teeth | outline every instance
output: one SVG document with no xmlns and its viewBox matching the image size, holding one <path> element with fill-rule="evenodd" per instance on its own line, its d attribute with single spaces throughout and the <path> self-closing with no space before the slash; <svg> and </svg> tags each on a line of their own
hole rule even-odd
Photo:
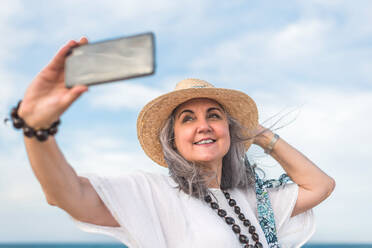
<svg viewBox="0 0 372 248">
<path fill-rule="evenodd" d="M 209 140 L 203 140 L 199 142 L 194 143 L 196 144 L 206 144 L 215 142 L 211 139 L 207 139 Z"/>
</svg>

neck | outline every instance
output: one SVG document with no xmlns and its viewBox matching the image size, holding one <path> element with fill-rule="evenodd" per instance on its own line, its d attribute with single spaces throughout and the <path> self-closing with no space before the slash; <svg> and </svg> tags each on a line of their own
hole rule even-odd
<svg viewBox="0 0 372 248">
<path fill-rule="evenodd" d="M 209 165 L 204 167 L 206 171 L 215 173 L 214 174 L 214 176 L 213 176 L 211 181 L 208 183 L 207 187 L 210 188 L 220 188 L 220 185 L 222 173 L 222 160 L 221 163 L 215 164 L 213 165 Z"/>
</svg>

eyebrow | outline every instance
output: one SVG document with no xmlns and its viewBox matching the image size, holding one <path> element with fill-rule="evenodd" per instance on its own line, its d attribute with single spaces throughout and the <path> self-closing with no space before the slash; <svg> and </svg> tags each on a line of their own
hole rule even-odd
<svg viewBox="0 0 372 248">
<path fill-rule="evenodd" d="M 184 110 L 178 114 L 177 120 L 178 119 L 179 119 L 182 114 L 187 112 L 193 114 L 194 112 L 190 110 L 186 109 Z"/>
<path fill-rule="evenodd" d="M 177 120 L 178 119 L 179 119 L 182 114 L 185 113 L 189 113 L 194 114 L 194 112 L 192 110 L 186 109 L 182 111 L 178 114 Z M 222 113 L 222 110 L 220 108 L 216 107 L 210 107 L 212 108 L 208 108 L 207 113 L 210 112 L 214 110 L 216 110 Z"/>
<path fill-rule="evenodd" d="M 212 112 L 210 111 L 216 110 L 222 113 L 223 112 L 222 109 L 221 109 L 217 107 L 210 107 L 212 108 L 208 108 L 207 112 Z"/>
</svg>

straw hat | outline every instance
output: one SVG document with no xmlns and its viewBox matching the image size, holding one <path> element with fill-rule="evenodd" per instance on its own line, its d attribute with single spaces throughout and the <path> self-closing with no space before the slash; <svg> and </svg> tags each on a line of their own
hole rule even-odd
<svg viewBox="0 0 372 248">
<path fill-rule="evenodd" d="M 155 162 L 162 166 L 167 167 L 164 157 L 161 144 L 159 138 L 160 131 L 168 118 L 176 107 L 185 102 L 191 99 L 198 98 L 208 98 L 216 101 L 222 105 L 223 107 L 232 117 L 249 130 L 256 128 L 258 124 L 258 112 L 255 102 L 247 95 L 240 91 L 230 89 L 216 88 L 211 84 L 203 80 L 197 79 L 186 79 L 179 82 L 173 91 L 156 98 L 143 107 L 139 115 L 137 121 L 137 133 L 140 144 L 147 155 Z M 245 142 L 246 151 L 252 143 L 252 139 Z"/>
</svg>

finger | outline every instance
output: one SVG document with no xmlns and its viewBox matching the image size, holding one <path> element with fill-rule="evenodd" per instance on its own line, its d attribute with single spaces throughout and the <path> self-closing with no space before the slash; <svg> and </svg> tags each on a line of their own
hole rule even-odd
<svg viewBox="0 0 372 248">
<path fill-rule="evenodd" d="M 79 45 L 83 45 L 88 43 L 88 39 L 84 36 L 80 38 Z"/>
<path fill-rule="evenodd" d="M 61 48 L 54 57 L 49 64 L 49 66 L 53 69 L 58 69 L 63 68 L 65 62 L 66 56 L 70 51 L 72 48 L 78 46 L 78 44 L 75 40 L 71 40 Z"/>
<path fill-rule="evenodd" d="M 70 89 L 62 99 L 62 103 L 66 109 L 69 106 L 78 98 L 85 92 L 88 90 L 88 87 L 84 85 L 77 85 Z"/>
</svg>

